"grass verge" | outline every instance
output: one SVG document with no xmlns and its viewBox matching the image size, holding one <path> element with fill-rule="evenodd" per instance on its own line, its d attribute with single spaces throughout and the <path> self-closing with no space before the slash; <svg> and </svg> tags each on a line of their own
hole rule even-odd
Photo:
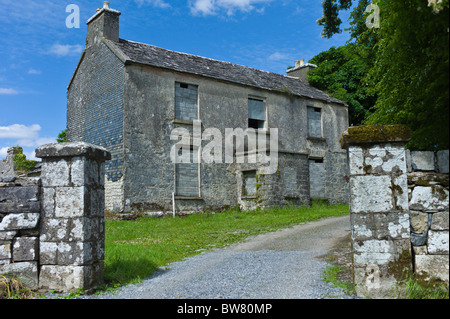
<svg viewBox="0 0 450 319">
<path fill-rule="evenodd" d="M 183 217 L 164 217 L 160 218 L 148 217 L 143 217 L 133 221 L 106 221 L 105 258 L 105 281 L 110 285 L 123 285 L 138 282 L 147 277 L 151 276 L 158 268 L 200 253 L 200 252 L 214 248 L 224 247 L 243 240 L 248 237 L 288 227 L 305 222 L 313 221 L 328 217 L 340 216 L 348 214 L 348 205 L 336 205 L 332 206 L 319 202 L 314 202 L 311 207 L 292 207 L 250 211 L 231 210 L 217 214 L 211 213 L 195 214 Z"/>
</svg>

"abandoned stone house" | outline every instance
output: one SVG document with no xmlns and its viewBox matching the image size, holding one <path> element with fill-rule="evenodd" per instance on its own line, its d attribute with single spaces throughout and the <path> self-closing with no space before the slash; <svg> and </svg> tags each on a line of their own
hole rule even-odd
<svg viewBox="0 0 450 319">
<path fill-rule="evenodd" d="M 83 141 L 105 147 L 112 153 L 112 159 L 106 162 L 105 191 L 106 210 L 118 212 L 129 211 L 166 212 L 178 211 L 217 210 L 239 206 L 245 208 L 290 204 L 299 205 L 309 204 L 312 197 L 335 202 L 348 202 L 347 159 L 345 151 L 340 149 L 339 138 L 348 126 L 348 110 L 344 103 L 308 85 L 303 77 L 312 65 L 299 63 L 285 75 L 277 74 L 193 55 L 168 50 L 119 38 L 119 11 L 110 9 L 106 1 L 103 8 L 87 21 L 87 37 L 86 46 L 68 86 L 67 125 L 67 138 L 69 142 Z M 262 175 L 259 163 L 173 163 L 170 156 L 174 141 L 169 138 L 174 128 L 183 127 L 191 131 L 195 120 L 201 121 L 202 128 L 216 128 L 223 134 L 226 128 L 253 128 L 269 137 L 271 128 L 278 128 L 278 165 L 275 174 Z M 191 146 L 190 151 L 193 158 L 198 155 L 199 149 Z"/>
</svg>

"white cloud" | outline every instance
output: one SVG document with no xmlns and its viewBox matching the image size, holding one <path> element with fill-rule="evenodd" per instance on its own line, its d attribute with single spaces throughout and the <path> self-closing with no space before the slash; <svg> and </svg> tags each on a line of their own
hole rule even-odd
<svg viewBox="0 0 450 319">
<path fill-rule="evenodd" d="M 276 61 L 289 60 L 291 58 L 290 55 L 278 52 L 274 52 L 276 53 L 271 54 L 268 59 L 272 61 Z"/>
<path fill-rule="evenodd" d="M 41 74 L 42 72 L 40 70 L 36 70 L 31 68 L 30 70 L 29 68 L 28 74 L 37 75 Z"/>
<path fill-rule="evenodd" d="M 83 46 L 81 45 L 67 45 L 55 44 L 50 48 L 49 53 L 51 54 L 59 56 L 67 56 L 76 55 L 80 54 L 83 50 Z"/>
<path fill-rule="evenodd" d="M 145 4 L 149 4 L 159 8 L 171 8 L 171 5 L 163 0 L 135 0 L 135 2 L 139 5 L 137 6 L 141 6 Z"/>
<path fill-rule="evenodd" d="M 37 124 L 34 124 L 30 126 L 27 126 L 19 124 L 12 124 L 14 125 L 6 126 L 0 126 L 0 139 L 15 139 L 32 138 L 36 138 L 38 137 L 38 133 L 41 129 L 41 126 Z"/>
<path fill-rule="evenodd" d="M 15 95 L 19 93 L 17 90 L 10 88 L 0 88 L 0 95 Z"/>
<path fill-rule="evenodd" d="M 1 148 L 0 149 L 0 160 L 5 159 L 7 155 L 7 153 L 8 147 L 3 147 Z"/>
<path fill-rule="evenodd" d="M 25 148 L 27 147 L 32 149 L 28 151 L 29 155 L 34 157 L 33 149 L 39 146 L 44 144 L 55 143 L 56 139 L 53 137 L 40 137 L 41 125 L 35 124 L 28 126 L 20 124 L 14 124 L 7 126 L 0 126 L 0 140 L 2 139 L 7 140 L 5 144 L 7 143 L 11 146 L 20 146 Z M 2 147 L 1 149 L 0 156 L 2 156 L 6 151 L 7 147 Z M 27 154 L 26 151 L 23 153 Z"/>
<path fill-rule="evenodd" d="M 195 15 L 204 15 L 202 16 L 212 15 L 216 14 L 221 11 L 225 11 L 227 15 L 233 15 L 237 11 L 248 12 L 253 10 L 257 10 L 259 12 L 264 12 L 264 7 L 257 9 L 254 5 L 261 4 L 266 4 L 274 0 L 191 0 L 190 3 L 191 13 Z"/>
</svg>

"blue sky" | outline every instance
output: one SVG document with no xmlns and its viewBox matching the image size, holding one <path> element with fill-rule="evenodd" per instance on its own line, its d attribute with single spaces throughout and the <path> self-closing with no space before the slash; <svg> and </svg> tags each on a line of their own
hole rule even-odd
<svg viewBox="0 0 450 319">
<path fill-rule="evenodd" d="M 268 71 L 284 74 L 287 66 L 302 58 L 307 61 L 317 54 L 334 46 L 344 45 L 349 38 L 346 31 L 327 40 L 321 37 L 321 29 L 315 21 L 322 15 L 321 0 L 131 0 L 126 1 L 110 0 L 110 7 L 121 11 L 120 22 L 120 38 L 155 45 L 163 48 L 230 62 Z M 5 158 L 7 147 L 19 145 L 23 147 L 28 159 L 34 159 L 34 150 L 40 145 L 54 142 L 58 133 L 66 127 L 66 93 L 68 84 L 84 47 L 87 27 L 85 22 L 102 6 L 103 1 L 97 0 L 65 1 L 33 0 L 0 0 L 0 159 Z M 66 18 L 71 14 L 65 10 L 69 4 L 76 4 L 80 10 L 80 28 L 66 28 Z M 346 28 L 349 13 L 345 11 L 341 17 Z"/>
</svg>

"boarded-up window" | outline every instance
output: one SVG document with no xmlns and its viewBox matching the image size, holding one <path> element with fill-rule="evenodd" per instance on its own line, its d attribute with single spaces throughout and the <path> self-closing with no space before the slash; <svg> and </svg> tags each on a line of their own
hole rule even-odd
<svg viewBox="0 0 450 319">
<path fill-rule="evenodd" d="M 195 85 L 175 82 L 175 118 L 181 120 L 192 121 L 198 119 L 198 87 Z"/>
<path fill-rule="evenodd" d="M 197 156 L 198 151 L 191 148 L 190 153 L 190 163 L 177 163 L 175 175 L 176 175 L 176 195 L 180 196 L 197 197 L 199 196 L 199 167 L 198 163 L 194 163 L 194 156 Z"/>
<path fill-rule="evenodd" d="M 307 109 L 308 134 L 309 137 L 321 138 L 322 136 L 322 127 L 321 108 L 309 107 Z"/>
<path fill-rule="evenodd" d="M 314 199 L 325 199 L 326 197 L 325 190 L 325 186 L 326 172 L 324 164 L 323 159 L 309 159 L 310 183 L 310 197 Z"/>
<path fill-rule="evenodd" d="M 257 189 L 256 170 L 254 171 L 247 171 L 243 172 L 243 183 L 242 196 L 251 196 L 256 195 L 257 191 Z"/>
<path fill-rule="evenodd" d="M 288 167 L 284 169 L 284 195 L 287 196 L 293 196 L 297 194 L 297 172 L 295 168 L 292 168 Z"/>
<path fill-rule="evenodd" d="M 265 108 L 265 104 L 264 100 L 255 98 L 249 98 L 248 101 L 248 126 L 249 128 L 260 129 L 265 128 L 266 114 Z"/>
</svg>

